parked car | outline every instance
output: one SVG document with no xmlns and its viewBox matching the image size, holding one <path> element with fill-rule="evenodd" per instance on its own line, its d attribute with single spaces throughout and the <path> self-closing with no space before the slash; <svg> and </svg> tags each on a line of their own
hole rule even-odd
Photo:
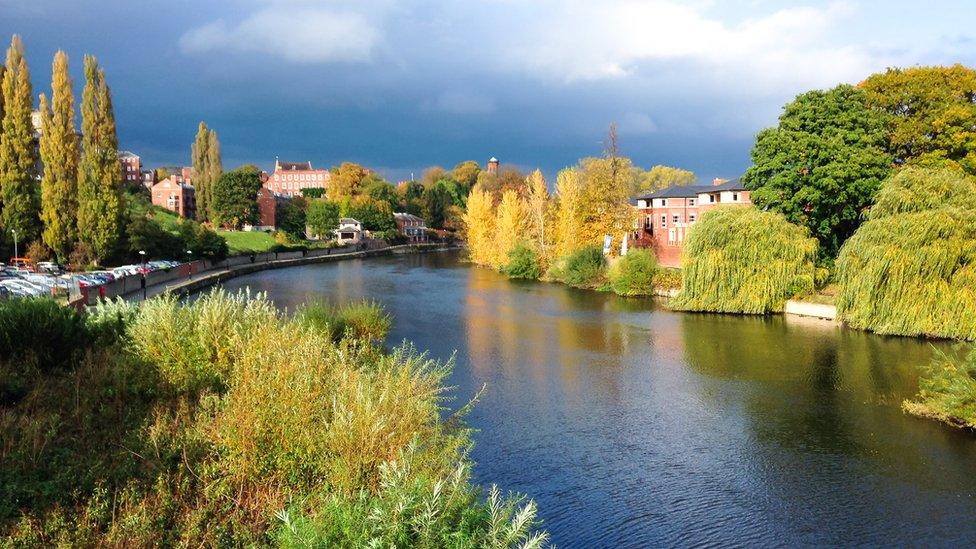
<svg viewBox="0 0 976 549">
<path fill-rule="evenodd" d="M 37 265 L 37 272 L 45 272 L 51 274 L 59 274 L 62 270 L 61 266 L 54 262 L 39 262 Z"/>
</svg>

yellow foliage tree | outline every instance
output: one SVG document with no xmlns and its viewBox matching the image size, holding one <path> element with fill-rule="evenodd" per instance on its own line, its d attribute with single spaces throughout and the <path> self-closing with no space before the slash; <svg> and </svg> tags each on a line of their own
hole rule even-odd
<svg viewBox="0 0 976 549">
<path fill-rule="evenodd" d="M 583 185 L 580 171 L 576 168 L 566 168 L 557 174 L 556 195 L 558 200 L 556 218 L 556 238 L 555 255 L 560 257 L 570 254 L 581 247 L 584 230 L 582 214 L 584 201 L 583 192 Z"/>
<path fill-rule="evenodd" d="M 492 265 L 499 269 L 507 265 L 509 260 L 509 253 L 520 240 L 525 240 L 530 220 L 528 208 L 524 200 L 520 198 L 516 190 L 506 190 L 503 195 L 501 202 L 497 209 L 495 227 L 495 257 Z"/>
<path fill-rule="evenodd" d="M 551 203 L 547 185 L 544 177 L 540 170 L 536 170 L 527 178 L 528 194 L 527 201 L 528 227 L 526 238 L 536 249 L 543 263 L 547 264 L 552 252 L 553 230 L 549 225 L 551 216 Z"/>
<path fill-rule="evenodd" d="M 475 263 L 483 265 L 491 265 L 496 254 L 494 245 L 495 225 L 495 215 L 493 209 L 491 194 L 482 190 L 479 186 L 475 186 L 468 197 L 467 210 L 464 216 L 470 260 Z"/>
</svg>

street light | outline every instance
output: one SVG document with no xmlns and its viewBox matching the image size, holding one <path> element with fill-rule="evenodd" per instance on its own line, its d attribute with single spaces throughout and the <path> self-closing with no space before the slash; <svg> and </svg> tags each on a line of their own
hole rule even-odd
<svg viewBox="0 0 976 549">
<path fill-rule="evenodd" d="M 14 259 L 19 257 L 18 248 L 17 232 L 16 229 L 11 229 L 11 232 L 13 235 L 15 247 Z"/>
<path fill-rule="evenodd" d="M 145 257 L 146 253 L 144 250 L 140 250 L 138 253 L 140 254 L 142 267 L 140 270 L 142 276 L 141 283 L 144 295 L 144 302 L 147 298 L 146 278 Z"/>
</svg>

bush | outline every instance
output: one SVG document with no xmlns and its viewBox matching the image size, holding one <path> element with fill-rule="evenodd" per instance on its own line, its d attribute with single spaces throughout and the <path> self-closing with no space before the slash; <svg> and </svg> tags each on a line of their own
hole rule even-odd
<svg viewBox="0 0 976 549">
<path fill-rule="evenodd" d="M 682 286 L 682 274 L 680 269 L 663 267 L 659 267 L 655 274 L 655 286 L 659 288 L 671 290 L 680 290 Z"/>
<path fill-rule="evenodd" d="M 904 401 L 902 406 L 905 411 L 916 416 L 938 420 L 954 426 L 976 429 L 976 349 L 972 349 L 966 357 L 958 358 L 946 353 L 938 353 L 926 369 L 925 374 L 919 381 L 919 392 L 915 399 Z"/>
<path fill-rule="evenodd" d="M 75 371 L 56 371 L 29 387 L 30 394 L 4 412 L 0 432 L 5 447 L 0 457 L 0 532 L 13 544 L 41 546 L 305 546 L 312 543 L 353 548 L 374 543 L 384 546 L 539 546 L 546 536 L 536 533 L 535 506 L 491 491 L 486 502 L 468 478 L 470 438 L 458 415 L 444 417 L 444 383 L 452 364 L 433 361 L 406 345 L 387 353 L 361 338 L 378 339 L 387 333 L 388 318 L 377 305 L 368 303 L 328 309 L 328 319 L 340 318 L 345 328 L 337 341 L 329 319 L 326 330 L 315 329 L 324 304 L 304 309 L 297 319 L 284 316 L 262 298 L 213 292 L 187 305 L 171 297 L 151 300 L 137 308 L 114 302 L 95 313 L 96 324 L 125 323 L 125 339 L 77 362 Z"/>
<path fill-rule="evenodd" d="M 807 229 L 789 223 L 781 214 L 761 211 L 753 207 L 733 206 L 720 206 L 703 214 L 686 237 L 682 259 L 682 290 L 671 302 L 673 308 L 683 310 L 759 314 L 781 311 L 787 299 L 814 292 L 814 262 L 817 252 L 817 240 L 810 238 Z"/>
<path fill-rule="evenodd" d="M 539 264 L 539 257 L 535 250 L 523 241 L 519 241 L 509 252 L 507 265 L 501 270 L 511 279 L 521 279 L 536 280 L 540 278 L 542 274 Z"/>
<path fill-rule="evenodd" d="M 388 333 L 392 320 L 379 304 L 369 301 L 364 301 L 341 306 L 334 306 L 322 301 L 313 301 L 305 304 L 296 311 L 296 320 L 301 323 L 315 330 L 328 335 L 331 340 L 338 341 L 344 338 L 360 339 L 372 342 L 382 341 Z"/>
<path fill-rule="evenodd" d="M 42 298 L 16 299 L 0 300 L 0 361 L 16 361 L 24 364 L 32 363 L 43 371 L 67 366 L 78 353 L 83 353 L 91 344 L 93 338 L 86 325 L 84 317 L 73 308 L 66 307 L 51 299 Z"/>
<path fill-rule="evenodd" d="M 582 288 L 594 288 L 600 285 L 603 279 L 606 262 L 602 249 L 598 246 L 588 246 L 577 251 L 560 261 L 555 270 L 554 277 L 558 280 L 575 287 Z"/>
<path fill-rule="evenodd" d="M 609 270 L 609 280 L 611 289 L 617 294 L 628 296 L 653 295 L 656 283 L 657 265 L 656 258 L 651 251 L 639 249 L 632 249 L 624 256 L 617 259 Z"/>
</svg>

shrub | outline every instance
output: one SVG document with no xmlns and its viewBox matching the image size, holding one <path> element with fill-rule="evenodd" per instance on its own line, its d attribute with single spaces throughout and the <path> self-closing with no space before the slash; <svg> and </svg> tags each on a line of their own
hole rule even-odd
<svg viewBox="0 0 976 549">
<path fill-rule="evenodd" d="M 972 349 L 966 357 L 958 358 L 946 353 L 938 353 L 926 369 L 925 374 L 919 381 L 919 392 L 915 399 L 904 401 L 902 406 L 905 411 L 916 416 L 938 420 L 954 426 L 976 429 L 976 349 Z"/>
<path fill-rule="evenodd" d="M 539 257 L 535 250 L 523 241 L 519 241 L 515 246 L 508 254 L 508 261 L 506 266 L 501 270 L 512 279 L 521 279 L 536 280 L 540 278 L 542 273 L 539 264 Z"/>
<path fill-rule="evenodd" d="M 0 300 L 0 361 L 32 362 L 42 371 L 67 366 L 78 353 L 82 353 L 91 345 L 93 338 L 82 315 L 73 308 L 65 307 L 51 299 L 41 298 Z"/>
<path fill-rule="evenodd" d="M 870 211 L 869 219 L 843 247 L 836 263 L 836 275 L 840 290 L 837 299 L 839 317 L 853 327 L 885 334 L 934 336 L 972 340 L 976 337 L 976 265 L 976 208 L 964 207 L 976 190 L 972 179 L 960 173 L 950 176 L 951 172 L 914 169 L 908 173 L 902 172 L 884 185 L 877 208 Z M 916 202 L 913 194 L 904 190 L 918 188 L 926 178 L 931 178 L 933 190 L 920 192 L 925 197 Z"/>
<path fill-rule="evenodd" d="M 24 256 L 32 261 L 35 265 L 41 262 L 48 261 L 53 257 L 52 251 L 40 240 L 35 240 L 30 243 L 24 253 Z"/>
<path fill-rule="evenodd" d="M 651 251 L 639 249 L 632 249 L 626 255 L 616 260 L 609 269 L 609 277 L 610 286 L 615 293 L 627 296 L 652 295 L 655 289 L 657 268 L 656 258 Z"/>
<path fill-rule="evenodd" d="M 675 309 L 683 310 L 762 314 L 782 310 L 785 301 L 795 296 L 814 292 L 814 262 L 817 252 L 817 240 L 810 238 L 807 229 L 789 223 L 782 215 L 742 206 L 721 206 L 705 213 L 686 237 L 682 260 L 682 290 L 670 303 Z"/>
<path fill-rule="evenodd" d="M 602 281 L 606 264 L 606 260 L 600 246 L 587 246 L 567 256 L 556 269 L 555 278 L 571 286 L 582 288 L 593 288 L 599 285 Z"/>
<path fill-rule="evenodd" d="M 680 269 L 663 267 L 659 267 L 655 274 L 654 281 L 656 287 L 671 290 L 680 290 L 682 286 L 682 274 Z"/>
<path fill-rule="evenodd" d="M 387 336 L 392 320 L 379 304 L 366 300 L 342 306 L 334 306 L 322 301 L 313 301 L 305 304 L 296 311 L 296 320 L 301 323 L 328 336 L 332 341 L 338 341 L 344 338 L 361 339 L 368 341 L 381 341 Z"/>
</svg>

